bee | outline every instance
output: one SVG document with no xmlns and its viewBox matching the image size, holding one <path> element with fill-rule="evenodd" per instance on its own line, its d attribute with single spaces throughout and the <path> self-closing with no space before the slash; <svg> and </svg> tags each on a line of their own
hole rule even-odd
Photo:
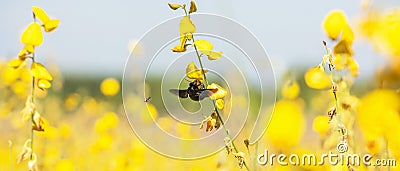
<svg viewBox="0 0 400 171">
<path fill-rule="evenodd" d="M 148 97 L 143 101 L 147 103 L 148 102 L 151 100 L 151 96 Z"/>
<path fill-rule="evenodd" d="M 204 86 L 204 84 L 197 80 L 194 81 L 189 83 L 189 87 L 186 89 L 181 90 L 177 89 L 170 89 L 169 91 L 173 94 L 177 95 L 181 98 L 189 98 L 194 101 L 199 101 L 204 99 L 205 98 L 210 96 L 218 91 L 218 89 L 206 89 Z"/>
</svg>

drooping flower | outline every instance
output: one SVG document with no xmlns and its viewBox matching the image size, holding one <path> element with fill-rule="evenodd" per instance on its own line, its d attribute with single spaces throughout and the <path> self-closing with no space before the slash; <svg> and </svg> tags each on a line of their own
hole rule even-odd
<svg viewBox="0 0 400 171">
<path fill-rule="evenodd" d="M 194 80 L 202 81 L 204 80 L 202 70 L 198 68 L 197 67 L 194 63 L 195 62 L 191 62 L 191 64 L 190 62 L 186 68 L 186 76 L 191 79 L 196 79 Z M 204 70 L 204 73 L 207 73 L 208 71 L 209 70 Z"/>
<path fill-rule="evenodd" d="M 221 58 L 222 52 L 216 52 L 212 51 L 213 47 L 212 43 L 206 40 L 196 40 L 195 42 L 194 40 L 194 45 L 197 49 L 198 50 L 203 54 L 207 55 L 209 60 L 215 60 Z"/>
<path fill-rule="evenodd" d="M 216 89 L 218 90 L 209 97 L 214 100 L 215 100 L 224 98 L 227 94 L 227 91 L 219 85 L 215 83 L 213 83 L 209 85 L 208 84 L 207 89 Z"/>
<path fill-rule="evenodd" d="M 330 78 L 324 71 L 321 65 L 316 67 L 313 67 L 311 68 L 306 72 L 304 77 L 305 79 L 306 84 L 310 87 L 316 89 L 323 89 L 327 88 L 331 86 L 331 82 Z"/>
</svg>

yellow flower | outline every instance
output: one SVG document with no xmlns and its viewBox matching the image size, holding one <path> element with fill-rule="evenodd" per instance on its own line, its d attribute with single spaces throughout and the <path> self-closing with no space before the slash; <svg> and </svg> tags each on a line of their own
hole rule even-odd
<svg viewBox="0 0 400 171">
<path fill-rule="evenodd" d="M 32 124 L 33 130 L 40 131 L 44 131 L 45 122 L 43 118 L 41 116 L 37 111 L 34 111 L 32 118 L 33 116 L 33 122 Z"/>
<path fill-rule="evenodd" d="M 351 45 L 352 44 L 345 40 L 340 40 L 334 47 L 333 52 L 335 56 L 339 54 L 351 56 L 353 56 L 353 51 Z"/>
<path fill-rule="evenodd" d="M 189 14 L 197 11 L 197 7 L 194 1 L 192 0 L 190 4 Z"/>
<path fill-rule="evenodd" d="M 21 42 L 25 44 L 25 45 L 40 46 L 43 42 L 43 35 L 39 24 L 35 22 L 32 22 L 28 27 L 23 33 L 21 37 Z"/>
<path fill-rule="evenodd" d="M 51 20 L 48 21 L 48 22 L 44 24 L 44 28 L 46 32 L 50 32 L 56 29 L 58 26 L 60 22 L 59 20 L 55 19 Z"/>
<path fill-rule="evenodd" d="M 179 4 L 168 3 L 169 7 L 174 10 L 181 8 L 182 6 Z"/>
<path fill-rule="evenodd" d="M 96 132 L 99 133 L 103 133 L 107 131 L 108 130 L 112 129 L 116 127 L 118 123 L 118 116 L 113 112 L 107 112 L 104 116 L 98 119 L 97 120 L 94 127 Z"/>
<path fill-rule="evenodd" d="M 103 80 L 100 86 L 100 89 L 103 95 L 108 96 L 113 96 L 117 94 L 119 92 L 120 88 L 120 83 L 114 78 L 108 78 L 104 80 Z"/>
<path fill-rule="evenodd" d="M 200 129 L 203 129 L 204 125 L 205 122 L 206 124 L 206 132 L 210 131 L 214 128 L 218 129 L 220 126 L 220 121 L 219 121 L 217 113 L 214 111 L 211 115 L 207 117 L 201 122 Z"/>
<path fill-rule="evenodd" d="M 180 24 L 180 35 L 183 36 L 187 37 L 187 39 L 191 40 L 192 38 L 192 33 L 195 33 L 196 32 L 196 28 L 194 24 L 192 22 L 188 16 L 185 16 L 181 19 Z"/>
<path fill-rule="evenodd" d="M 209 97 L 214 100 L 218 99 L 222 99 L 223 98 L 227 95 L 227 91 L 219 85 L 215 83 L 213 83 L 209 85 L 208 84 L 207 89 L 217 89 L 217 92 L 214 93 Z"/>
<path fill-rule="evenodd" d="M 283 87 L 281 92 L 284 99 L 287 99 L 292 100 L 296 98 L 297 98 L 297 95 L 298 97 L 300 91 L 300 87 L 298 83 L 296 82 L 298 81 L 292 81 L 290 80 L 286 82 Z"/>
<path fill-rule="evenodd" d="M 187 37 L 188 36 L 182 35 L 180 37 L 180 45 L 178 45 L 172 48 L 171 50 L 174 52 L 184 52 L 186 51 L 186 47 Z"/>
<path fill-rule="evenodd" d="M 50 18 L 43 9 L 40 8 L 36 6 L 32 6 L 32 10 L 35 15 L 42 23 L 46 32 L 50 32 L 57 28 L 60 22 L 59 20 L 55 19 L 50 19 Z"/>
<path fill-rule="evenodd" d="M 324 89 L 330 87 L 331 83 L 330 77 L 325 73 L 321 66 L 316 66 L 318 67 L 313 67 L 308 70 L 305 74 L 305 81 L 308 86 L 315 89 Z"/>
<path fill-rule="evenodd" d="M 398 95 L 395 91 L 386 89 L 373 90 L 375 91 L 370 92 L 362 98 L 358 110 L 356 117 L 357 117 L 357 121 L 361 128 L 364 132 L 364 134 L 372 139 L 382 135 L 387 135 L 387 138 L 390 138 L 391 136 L 398 135 L 398 132 L 394 132 L 399 130 L 400 116 L 399 117 L 400 105 L 400 99 Z"/>
<path fill-rule="evenodd" d="M 25 60 L 19 59 L 21 58 L 15 58 L 17 59 L 13 59 L 8 62 L 8 64 L 9 66 L 14 68 L 15 69 L 21 68 L 20 67 L 25 65 L 26 64 Z"/>
<path fill-rule="evenodd" d="M 221 58 L 222 52 L 212 52 L 213 46 L 209 41 L 203 40 L 197 40 L 195 41 L 194 42 L 194 46 L 202 53 L 206 55 L 207 55 L 209 60 L 215 60 Z"/>
<path fill-rule="evenodd" d="M 31 147 L 30 149 L 31 139 L 27 139 L 24 144 L 24 146 L 20 153 L 19 154 L 17 158 L 17 164 L 18 164 L 23 161 L 28 159 L 30 156 L 32 152 L 32 151 Z"/>
<path fill-rule="evenodd" d="M 315 132 L 319 133 L 320 137 L 323 139 L 324 139 L 329 130 L 329 118 L 326 116 L 318 116 L 313 120 L 313 123 L 312 127 Z"/>
<path fill-rule="evenodd" d="M 369 10 L 367 14 L 361 18 L 358 25 L 361 33 L 374 45 L 375 49 L 391 57 L 397 58 L 400 57 L 400 42 L 398 41 L 400 38 L 400 25 L 398 24 L 400 21 L 400 13 L 398 9 L 394 9 L 387 12 L 378 12 L 373 10 Z"/>
<path fill-rule="evenodd" d="M 338 38 L 338 37 L 347 26 L 348 28 L 347 20 L 345 15 L 342 11 L 338 10 L 333 10 L 326 16 L 323 22 L 323 26 L 322 24 L 324 30 L 328 36 L 330 38 L 334 40 Z"/>
<path fill-rule="evenodd" d="M 191 62 L 191 64 L 190 62 L 186 68 L 186 75 L 188 78 L 197 80 L 202 81 L 204 79 L 203 76 L 202 70 L 197 68 L 197 66 L 193 63 L 195 62 Z M 204 73 L 207 73 L 208 71 L 209 70 L 204 70 Z"/>
<path fill-rule="evenodd" d="M 217 108 L 221 110 L 222 109 L 224 108 L 224 100 L 222 99 L 217 99 L 215 103 Z"/>
<path fill-rule="evenodd" d="M 298 144 L 304 132 L 305 124 L 305 119 L 302 111 L 300 106 L 296 103 L 292 101 L 285 100 L 281 100 L 276 103 L 274 109 L 272 117 L 269 126 L 267 130 L 267 137 L 272 144 L 276 147 L 280 149 L 285 149 L 294 146 Z"/>
<path fill-rule="evenodd" d="M 53 79 L 49 72 L 47 70 L 41 63 L 34 62 L 33 64 L 32 62 L 31 70 L 32 74 L 36 79 L 51 80 Z"/>
</svg>

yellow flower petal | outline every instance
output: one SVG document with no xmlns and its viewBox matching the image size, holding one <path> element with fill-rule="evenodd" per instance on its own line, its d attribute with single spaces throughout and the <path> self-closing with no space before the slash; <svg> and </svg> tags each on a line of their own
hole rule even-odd
<svg viewBox="0 0 400 171">
<path fill-rule="evenodd" d="M 41 79 L 37 82 L 39 83 L 37 84 L 39 88 L 43 89 L 47 89 L 51 87 L 51 83 L 47 80 L 43 79 Z"/>
<path fill-rule="evenodd" d="M 34 22 L 33 21 L 23 33 L 21 37 L 21 42 L 25 44 L 25 45 L 40 46 L 43 42 L 43 35 L 41 30 L 41 26 L 38 23 Z"/>
<path fill-rule="evenodd" d="M 53 19 L 51 20 L 47 21 L 49 22 L 44 23 L 44 28 L 46 32 L 50 32 L 56 29 L 58 26 L 60 22 L 58 19 Z"/>
<path fill-rule="evenodd" d="M 181 19 L 180 24 L 180 35 L 182 36 L 186 36 L 188 37 L 186 38 L 191 39 L 191 36 L 190 35 L 195 32 L 196 32 L 196 28 L 194 24 L 192 22 L 188 16 L 185 16 Z M 190 36 L 187 36 L 188 34 Z"/>
<path fill-rule="evenodd" d="M 183 35 L 184 36 L 180 36 L 180 45 L 178 45 L 172 48 L 171 50 L 174 52 L 182 52 L 186 51 L 186 45 L 187 37 Z"/>
<path fill-rule="evenodd" d="M 207 54 L 209 60 L 215 60 L 221 58 L 222 52 L 218 51 L 220 52 L 215 52 L 211 51 L 211 52 Z"/>
<path fill-rule="evenodd" d="M 330 38 L 334 40 L 337 39 L 340 34 L 343 30 L 344 28 L 348 27 L 347 20 L 345 15 L 342 11 L 338 10 L 333 10 L 335 11 L 331 11 L 325 18 L 323 22 L 323 28 L 326 33 L 328 36 Z"/>
<path fill-rule="evenodd" d="M 290 99 L 290 100 L 294 99 L 298 96 L 300 91 L 300 87 L 298 83 L 296 82 L 298 81 L 292 81 L 290 80 L 286 82 L 282 89 L 282 97 L 285 99 Z"/>
<path fill-rule="evenodd" d="M 217 92 L 214 93 L 209 97 L 214 100 L 218 99 L 222 99 L 223 98 L 227 95 L 227 91 L 219 85 L 215 83 L 213 83 L 209 85 L 208 84 L 207 89 L 217 89 Z"/>
<path fill-rule="evenodd" d="M 350 70 L 353 77 L 357 77 L 359 74 L 359 66 L 358 64 L 353 58 L 349 57 L 348 56 L 347 61 L 348 69 Z"/>
<path fill-rule="evenodd" d="M 316 67 L 310 68 L 305 74 L 305 81 L 308 86 L 315 89 L 324 89 L 330 87 L 331 83 L 330 77 L 321 69 L 322 68 L 318 66 Z"/>
<path fill-rule="evenodd" d="M 26 45 L 18 54 L 18 57 L 21 59 L 25 59 L 27 54 L 35 53 L 34 52 L 34 46 L 30 45 Z"/>
<path fill-rule="evenodd" d="M 31 67 L 31 71 L 34 77 L 38 79 L 50 80 L 54 79 L 52 77 L 45 67 L 40 63 L 34 62 Z"/>
<path fill-rule="evenodd" d="M 208 52 L 212 51 L 213 47 L 212 43 L 208 42 L 210 41 L 204 40 L 197 40 L 195 41 L 194 42 L 195 47 L 196 45 L 197 50 L 198 50 L 205 54 L 210 53 Z"/>
<path fill-rule="evenodd" d="M 349 56 L 353 56 L 353 51 L 351 45 L 351 43 L 345 40 L 340 40 L 334 47 L 333 51 L 334 55 L 340 54 L 344 54 Z"/>
<path fill-rule="evenodd" d="M 181 8 L 182 6 L 179 4 L 168 3 L 169 7 L 174 10 Z"/>
<path fill-rule="evenodd" d="M 21 60 L 20 58 L 15 58 L 17 59 L 13 59 L 8 62 L 8 64 L 11 68 L 12 67 L 16 69 L 23 65 L 25 62 L 25 60 Z"/>
<path fill-rule="evenodd" d="M 32 6 L 32 10 L 35 16 L 36 17 L 43 23 L 45 23 L 49 21 L 50 19 L 44 10 L 36 6 Z"/>
<path fill-rule="evenodd" d="M 189 14 L 197 11 L 197 7 L 194 1 L 192 0 L 190 4 Z"/>
<path fill-rule="evenodd" d="M 186 76 L 191 79 L 192 79 L 201 80 L 199 81 L 203 80 L 203 74 L 200 68 L 199 70 L 196 65 L 195 66 L 194 62 L 191 62 L 191 64 L 190 62 L 186 68 Z M 204 73 L 208 72 L 208 70 L 204 70 Z"/>
<path fill-rule="evenodd" d="M 216 107 L 221 110 L 222 109 L 224 108 L 224 100 L 222 99 L 217 99 L 216 102 Z"/>
</svg>

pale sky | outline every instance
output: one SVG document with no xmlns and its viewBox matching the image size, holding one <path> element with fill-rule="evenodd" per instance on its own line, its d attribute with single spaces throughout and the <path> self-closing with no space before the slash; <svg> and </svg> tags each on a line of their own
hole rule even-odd
<svg viewBox="0 0 400 171">
<path fill-rule="evenodd" d="M 182 15 L 182 11 L 173 11 L 169 9 L 167 2 L 180 3 L 189 3 L 189 0 L 181 1 L 146 0 L 142 1 L 132 0 L 73 0 L 63 1 L 47 0 L 37 1 L 13 0 L 0 2 L 0 59 L 8 60 L 16 56 L 22 46 L 19 40 L 21 32 L 32 21 L 31 12 L 31 6 L 35 5 L 45 9 L 49 15 L 61 20 L 59 28 L 51 34 L 45 34 L 44 44 L 36 49 L 38 56 L 43 62 L 53 61 L 59 66 L 64 74 L 83 74 L 122 75 L 124 64 L 129 54 L 128 47 L 129 40 L 138 39 L 148 30 L 167 19 Z M 198 12 L 217 14 L 233 19 L 248 28 L 261 42 L 270 56 L 274 66 L 280 74 L 290 66 L 308 66 L 318 64 L 324 52 L 321 41 L 327 39 L 322 30 L 321 23 L 325 15 L 333 9 L 342 9 L 348 16 L 350 21 L 355 20 L 360 11 L 361 0 L 306 0 L 300 1 L 294 0 L 290 1 L 286 0 L 275 1 L 269 0 L 260 1 L 252 0 L 245 1 L 209 0 L 197 0 Z M 371 47 L 368 43 L 356 41 L 354 46 L 357 60 L 361 67 L 361 76 L 371 74 L 376 67 L 384 61 Z"/>
</svg>

